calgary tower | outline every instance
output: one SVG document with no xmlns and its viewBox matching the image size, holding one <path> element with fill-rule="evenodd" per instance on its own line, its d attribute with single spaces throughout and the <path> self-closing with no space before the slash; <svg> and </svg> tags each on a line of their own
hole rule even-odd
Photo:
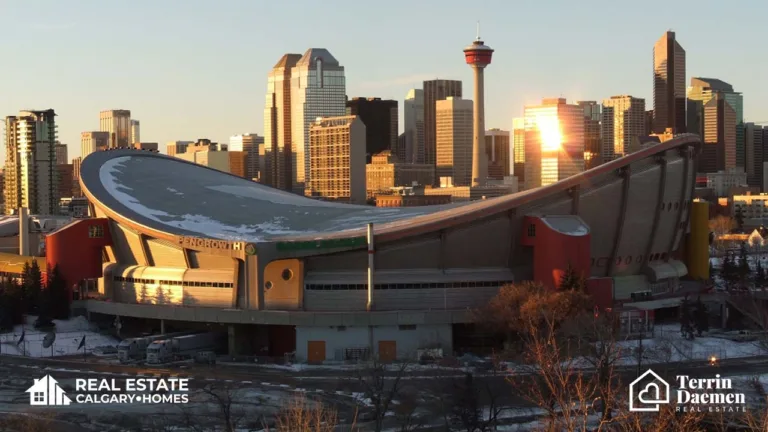
<svg viewBox="0 0 768 432">
<path fill-rule="evenodd" d="M 487 178 L 487 158 L 485 154 L 484 123 L 484 68 L 491 63 L 492 55 L 494 50 L 484 44 L 480 37 L 479 28 L 479 23 L 477 37 L 474 42 L 463 50 L 465 55 L 466 63 L 470 65 L 474 71 L 474 125 L 472 163 L 472 186 L 484 186 Z"/>
</svg>

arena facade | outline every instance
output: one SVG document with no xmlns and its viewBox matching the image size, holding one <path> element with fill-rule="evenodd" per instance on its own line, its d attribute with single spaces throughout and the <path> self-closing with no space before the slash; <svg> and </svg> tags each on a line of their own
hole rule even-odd
<svg viewBox="0 0 768 432">
<path fill-rule="evenodd" d="M 504 283 L 535 279 L 554 287 L 568 264 L 589 277 L 588 287 L 599 307 L 611 307 L 640 292 L 661 295 L 672 293 L 689 270 L 680 252 L 688 231 L 700 140 L 696 135 L 685 134 L 546 187 L 468 204 L 409 208 L 380 208 L 319 201 L 284 192 L 179 159 L 147 151 L 121 149 L 92 153 L 82 161 L 80 182 L 94 218 L 80 220 L 50 235 L 47 240 L 48 266 L 57 265 L 69 283 L 99 277 L 99 290 L 106 300 L 87 300 L 88 311 L 124 317 L 223 324 L 229 327 L 229 348 L 232 353 L 275 355 L 293 351 L 299 361 L 343 360 L 349 352 L 369 349 L 383 358 L 406 357 L 421 349 L 438 347 L 449 354 L 471 320 L 468 311 L 487 302 Z M 369 255 L 372 259 L 373 290 L 368 290 Z M 369 251 L 367 224 L 373 224 L 373 244 Z"/>
</svg>

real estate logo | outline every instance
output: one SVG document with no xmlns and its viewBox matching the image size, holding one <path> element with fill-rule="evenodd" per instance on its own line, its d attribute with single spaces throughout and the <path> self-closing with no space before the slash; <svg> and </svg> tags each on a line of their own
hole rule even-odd
<svg viewBox="0 0 768 432">
<path fill-rule="evenodd" d="M 731 379 L 723 378 L 718 374 L 713 378 L 692 378 L 687 375 L 676 375 L 677 386 L 674 401 L 672 397 L 672 390 L 669 383 L 652 370 L 649 369 L 629 385 L 629 410 L 635 412 L 658 412 L 663 404 L 676 403 L 675 412 L 746 412 L 746 406 L 745 393 L 733 392 L 733 383 Z"/>
<path fill-rule="evenodd" d="M 52 376 L 47 375 L 40 379 L 35 379 L 33 385 L 25 391 L 30 394 L 30 405 L 59 406 L 71 405 L 73 401 L 78 404 L 187 404 L 189 399 L 189 378 L 127 378 L 123 380 L 82 378 L 75 379 L 75 386 L 71 399 Z"/>
</svg>

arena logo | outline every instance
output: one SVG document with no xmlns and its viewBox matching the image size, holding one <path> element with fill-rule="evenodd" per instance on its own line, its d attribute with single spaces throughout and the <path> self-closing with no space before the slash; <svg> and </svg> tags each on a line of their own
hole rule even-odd
<svg viewBox="0 0 768 432">
<path fill-rule="evenodd" d="M 243 242 L 234 242 L 223 240 L 209 239 L 193 237 L 182 237 L 184 236 L 178 238 L 179 245 L 186 247 L 231 250 L 238 251 L 243 250 L 247 250 L 250 245 Z"/>
<path fill-rule="evenodd" d="M 675 412 L 746 412 L 745 393 L 733 392 L 733 383 L 731 379 L 723 378 L 718 374 L 713 378 L 692 378 L 687 375 L 677 375 L 676 381 L 679 385 L 675 392 L 676 399 L 672 400 L 673 392 L 669 383 L 653 371 L 649 369 L 629 385 L 629 410 L 636 412 L 658 412 L 663 404 L 676 403 Z"/>
<path fill-rule="evenodd" d="M 114 379 L 89 379 L 77 378 L 75 382 L 75 389 L 74 402 L 81 404 L 188 404 L 189 378 L 127 378 L 121 383 Z M 72 404 L 72 398 L 61 387 L 53 377 L 47 375 L 40 379 L 35 379 L 33 384 L 26 392 L 30 394 L 30 405 L 41 406 L 66 406 Z"/>
</svg>

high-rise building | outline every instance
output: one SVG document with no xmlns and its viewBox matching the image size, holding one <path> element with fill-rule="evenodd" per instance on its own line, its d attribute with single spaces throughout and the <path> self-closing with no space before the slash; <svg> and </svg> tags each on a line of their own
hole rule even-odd
<svg viewBox="0 0 768 432">
<path fill-rule="evenodd" d="M 307 196 L 320 197 L 332 200 L 338 200 L 358 204 L 366 204 L 366 164 L 365 160 L 366 138 L 366 125 L 356 116 L 321 117 L 310 125 L 309 146 L 309 167 L 311 171 L 305 192 Z"/>
<path fill-rule="evenodd" d="M 380 98 L 360 98 L 356 97 L 346 102 L 346 115 L 357 115 L 366 127 L 366 162 L 370 163 L 372 155 L 387 150 L 396 152 L 399 126 L 398 102 L 394 100 L 383 100 Z"/>
<path fill-rule="evenodd" d="M 745 142 L 746 164 L 747 182 L 749 186 L 754 186 L 762 188 L 764 175 L 764 160 L 768 155 L 765 151 L 768 144 L 764 139 L 765 133 L 765 127 L 751 123 L 746 123 L 744 128 Z"/>
<path fill-rule="evenodd" d="M 603 163 L 626 155 L 632 152 L 632 146 L 637 137 L 644 136 L 646 131 L 646 119 L 645 100 L 627 95 L 619 95 L 603 100 L 602 107 L 601 137 L 602 147 L 601 155 Z"/>
<path fill-rule="evenodd" d="M 175 156 L 178 154 L 187 152 L 187 147 L 195 143 L 192 141 L 171 141 L 166 143 L 166 151 L 167 155 L 171 156 Z"/>
<path fill-rule="evenodd" d="M 84 158 L 96 151 L 102 151 L 109 148 L 110 138 L 109 132 L 93 131 L 89 132 L 81 132 L 81 157 Z"/>
<path fill-rule="evenodd" d="M 53 215 L 58 213 L 59 203 L 55 145 L 57 141 L 57 130 L 54 109 L 40 111 L 21 111 L 18 116 L 6 116 L 5 127 L 6 159 L 4 173 L 5 212 L 9 214 L 21 207 L 27 207 L 32 214 Z"/>
<path fill-rule="evenodd" d="M 100 131 L 109 132 L 109 148 L 129 148 L 132 139 L 131 130 L 131 115 L 130 110 L 109 110 L 100 112 Z"/>
<path fill-rule="evenodd" d="M 603 161 L 602 156 L 601 125 L 602 115 L 601 105 L 595 101 L 578 101 L 575 103 L 584 109 L 584 132 L 585 150 L 584 155 L 585 165 L 585 169 L 590 169 L 600 165 Z"/>
<path fill-rule="evenodd" d="M 675 32 L 667 31 L 656 43 L 653 50 L 654 72 L 654 132 L 659 133 L 664 133 L 666 129 L 671 129 L 673 133 L 683 133 L 687 132 L 686 123 L 686 90 L 685 86 L 686 76 L 686 52 L 676 40 Z"/>
<path fill-rule="evenodd" d="M 525 189 L 530 189 L 554 183 L 584 171 L 584 111 L 581 106 L 568 104 L 565 98 L 542 99 L 542 105 L 525 107 Z"/>
<path fill-rule="evenodd" d="M 703 106 L 702 117 L 703 128 L 702 141 L 703 145 L 699 161 L 698 171 L 702 173 L 711 173 L 721 171 L 731 171 L 737 167 L 736 138 L 737 113 L 722 93 L 717 93 Z"/>
<path fill-rule="evenodd" d="M 424 118 L 424 163 L 432 164 L 436 164 L 436 102 L 451 97 L 462 98 L 462 81 L 437 79 L 423 82 Z"/>
<path fill-rule="evenodd" d="M 83 196 L 82 191 L 80 187 L 80 171 L 82 160 L 82 156 L 72 159 L 73 173 L 73 196 L 78 197 Z"/>
<path fill-rule="evenodd" d="M 473 122 L 474 108 L 473 101 L 450 96 L 445 99 L 436 101 L 435 117 L 436 121 L 436 179 L 441 184 L 446 184 L 446 178 L 450 178 L 450 183 L 454 186 L 471 186 L 472 180 Z"/>
<path fill-rule="evenodd" d="M 298 61 L 303 57 L 299 54 L 284 54 L 269 73 L 264 116 L 264 148 L 263 163 L 259 167 L 260 171 L 259 176 L 262 183 L 284 190 L 292 190 L 293 171 L 292 132 L 291 74 Z"/>
<path fill-rule="evenodd" d="M 68 153 L 67 144 L 57 143 L 55 145 L 55 154 L 56 164 L 59 165 L 68 164 Z"/>
<path fill-rule="evenodd" d="M 425 162 L 425 124 L 424 91 L 421 89 L 411 89 L 406 96 L 404 103 L 404 122 L 405 146 L 405 158 L 401 159 L 407 163 L 418 163 L 420 164 Z"/>
<path fill-rule="evenodd" d="M 735 92 L 731 85 L 721 80 L 710 78 L 692 77 L 687 92 L 688 100 L 687 105 L 688 131 L 704 137 L 704 132 L 707 127 L 704 120 L 704 107 L 716 94 L 720 94 L 736 113 L 736 166 L 746 167 L 745 139 L 743 109 L 743 97 L 741 93 Z"/>
<path fill-rule="evenodd" d="M 72 164 L 65 164 L 56 165 L 58 180 L 57 184 L 58 186 L 58 190 L 57 194 L 59 198 L 72 197 L 74 196 L 73 192 L 74 176 L 74 168 Z"/>
<path fill-rule="evenodd" d="M 229 172 L 234 175 L 251 180 L 254 178 L 252 177 L 248 177 L 248 166 L 247 162 L 248 158 L 246 152 L 242 151 L 233 151 L 228 149 L 229 161 Z"/>
<path fill-rule="evenodd" d="M 520 185 L 525 185 L 525 118 L 513 118 L 513 141 L 512 172 L 514 176 L 516 176 Z"/>
<path fill-rule="evenodd" d="M 346 86 L 343 66 L 334 58 L 328 50 L 320 48 L 310 48 L 297 62 L 291 72 L 291 125 L 292 157 L 293 188 L 294 192 L 303 194 L 305 189 L 305 182 L 309 180 L 310 173 L 309 154 L 309 129 L 319 117 L 328 117 L 345 116 L 346 110 Z M 364 163 L 362 169 L 364 175 Z"/>
<path fill-rule="evenodd" d="M 472 175 L 471 186 L 485 186 L 488 175 L 487 159 L 484 154 L 485 140 L 484 135 L 485 131 L 484 112 L 484 69 L 491 63 L 494 50 L 484 44 L 479 34 L 479 26 L 476 40 L 470 45 L 463 49 L 466 63 L 470 65 L 474 72 L 474 101 Z"/>
<path fill-rule="evenodd" d="M 230 137 L 229 146 L 228 150 L 231 152 L 242 152 L 245 163 L 245 173 L 242 177 L 252 180 L 259 177 L 259 172 L 261 168 L 259 165 L 259 145 L 266 143 L 264 138 L 255 133 L 248 133 Z"/>
<path fill-rule="evenodd" d="M 654 128 L 653 124 L 654 118 L 654 110 L 646 110 L 645 115 L 645 136 L 649 136 L 653 134 L 654 134 Z"/>
<path fill-rule="evenodd" d="M 511 175 L 510 158 L 510 132 L 496 128 L 493 128 L 486 131 L 484 137 L 485 141 L 484 150 L 487 160 L 488 178 L 495 180 L 503 180 L 504 177 Z"/>
<path fill-rule="evenodd" d="M 430 164 L 420 164 L 404 163 L 400 161 L 398 157 L 389 150 L 373 155 L 372 162 L 366 165 L 366 185 L 368 197 L 380 194 L 392 193 L 392 188 L 401 187 L 411 187 L 415 184 L 423 186 L 434 184 L 435 166 Z"/>
<path fill-rule="evenodd" d="M 191 162 L 221 171 L 230 173 L 230 158 L 227 150 L 227 146 L 211 142 L 209 139 L 199 139 L 196 143 L 187 145 L 185 152 L 175 154 L 175 157 Z"/>
<path fill-rule="evenodd" d="M 136 120 L 131 120 L 131 143 L 139 143 L 141 142 L 140 133 L 140 121 Z"/>
</svg>

